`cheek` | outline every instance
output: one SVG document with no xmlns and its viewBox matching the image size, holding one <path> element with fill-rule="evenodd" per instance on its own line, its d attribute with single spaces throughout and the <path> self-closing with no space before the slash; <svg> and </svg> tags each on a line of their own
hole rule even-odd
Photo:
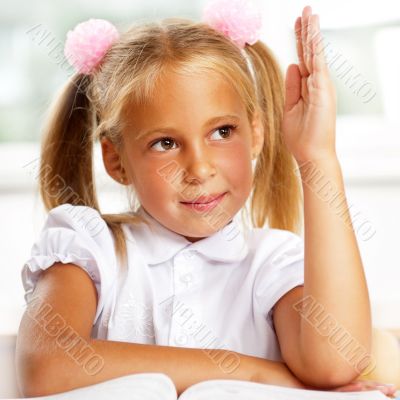
<svg viewBox="0 0 400 400">
<path fill-rule="evenodd" d="M 219 167 L 223 176 L 227 179 L 234 189 L 238 189 L 242 192 L 251 187 L 252 175 L 251 160 L 249 150 L 244 143 L 239 143 L 233 147 L 232 147 L 230 152 L 224 154 L 219 161 Z"/>
<path fill-rule="evenodd" d="M 165 194 L 172 190 L 171 186 L 163 177 L 161 172 L 165 163 L 150 162 L 139 153 L 132 151 L 129 163 L 130 165 L 130 173 L 135 191 L 141 203 L 153 202 L 157 199 L 163 198 Z"/>
<path fill-rule="evenodd" d="M 151 191 L 151 190 L 159 192 L 162 188 L 160 184 L 162 179 L 159 173 L 157 173 L 157 167 L 152 163 L 147 162 L 143 157 L 138 150 L 134 150 L 130 152 L 128 164 L 129 164 L 129 172 L 132 180 L 133 186 L 137 194 L 141 200 L 147 197 L 147 192 Z"/>
<path fill-rule="evenodd" d="M 144 202 L 146 201 L 155 202 L 160 199 L 166 198 L 166 196 L 175 190 L 172 184 L 168 180 L 163 171 L 165 163 L 161 165 L 157 165 L 153 163 L 140 166 L 136 166 L 140 172 L 134 179 L 136 191 L 140 199 Z"/>
</svg>

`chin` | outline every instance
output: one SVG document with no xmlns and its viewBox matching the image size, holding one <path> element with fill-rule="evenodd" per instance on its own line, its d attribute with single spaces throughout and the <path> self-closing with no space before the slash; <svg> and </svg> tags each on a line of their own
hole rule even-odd
<svg viewBox="0 0 400 400">
<path fill-rule="evenodd" d="M 187 240 L 193 243 L 203 239 L 207 237 L 208 236 L 204 237 L 192 237 L 184 236 L 186 240 Z"/>
<path fill-rule="evenodd" d="M 212 235 L 221 229 L 228 224 L 231 220 L 230 216 L 224 216 L 224 219 L 220 218 L 216 218 L 214 215 L 210 215 L 202 217 L 201 218 L 201 214 L 199 219 L 193 221 L 193 223 L 189 224 L 189 220 L 186 228 L 185 232 L 180 233 L 188 239 L 186 240 L 195 241 L 200 240 L 204 238 Z M 202 223 L 199 221 L 203 221 Z"/>
</svg>

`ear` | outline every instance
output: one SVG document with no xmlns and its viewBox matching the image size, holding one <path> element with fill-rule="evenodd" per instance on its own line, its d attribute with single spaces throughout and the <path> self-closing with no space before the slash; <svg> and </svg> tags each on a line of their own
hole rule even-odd
<svg viewBox="0 0 400 400">
<path fill-rule="evenodd" d="M 106 170 L 110 177 L 116 181 L 121 184 L 128 184 L 127 180 L 127 176 L 122 164 L 120 155 L 117 150 L 114 144 L 107 138 L 103 137 L 100 141 L 101 145 L 103 162 Z"/>
<path fill-rule="evenodd" d="M 264 126 L 262 122 L 261 115 L 259 111 L 256 111 L 254 114 L 251 126 L 252 126 L 252 140 L 251 149 L 252 159 L 256 159 L 257 157 L 260 153 L 262 149 L 264 142 Z"/>
</svg>

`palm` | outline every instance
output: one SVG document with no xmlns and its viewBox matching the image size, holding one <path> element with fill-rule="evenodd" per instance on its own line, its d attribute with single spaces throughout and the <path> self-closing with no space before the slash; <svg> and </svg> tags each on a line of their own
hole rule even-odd
<svg viewBox="0 0 400 400">
<path fill-rule="evenodd" d="M 299 65 L 291 64 L 288 68 L 286 76 L 285 104 L 283 120 L 283 137 L 288 148 L 292 153 L 298 162 L 320 157 L 327 153 L 335 153 L 335 133 L 336 99 L 334 87 L 330 79 L 328 69 L 324 59 L 317 15 L 311 15 L 311 8 L 308 6 L 303 9 L 302 17 L 296 20 L 295 28 Z"/>
</svg>

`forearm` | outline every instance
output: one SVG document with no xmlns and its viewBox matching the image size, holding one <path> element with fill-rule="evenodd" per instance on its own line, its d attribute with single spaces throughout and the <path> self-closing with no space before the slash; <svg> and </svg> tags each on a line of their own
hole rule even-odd
<svg viewBox="0 0 400 400">
<path fill-rule="evenodd" d="M 371 322 L 369 296 L 361 258 L 352 225 L 345 194 L 341 168 L 336 157 L 300 166 L 304 197 L 305 272 L 304 299 L 308 299 L 310 307 L 302 314 L 300 330 L 300 346 L 305 365 L 317 367 L 322 371 L 329 369 L 342 371 L 350 375 L 352 369 L 356 375 L 360 359 L 370 353 L 371 337 Z"/>
<path fill-rule="evenodd" d="M 105 361 L 103 369 L 97 378 L 103 380 L 122 375 L 134 373 L 153 372 L 160 372 L 169 376 L 173 380 L 179 396 L 187 387 L 204 380 L 211 379 L 238 379 L 249 380 L 251 376 L 247 363 L 246 356 L 227 350 L 203 349 L 153 345 L 106 341 L 102 340 L 93 340 L 92 344 L 95 351 L 103 357 Z"/>
<path fill-rule="evenodd" d="M 81 349 L 77 349 L 74 357 L 69 356 L 64 352 L 59 352 L 40 364 L 44 366 L 38 369 L 37 376 L 43 378 L 36 381 L 34 393 L 29 395 L 43 395 L 62 392 L 112 379 L 120 376 L 137 373 L 152 372 L 166 373 L 173 381 L 176 387 L 178 395 L 191 385 L 209 379 L 219 379 L 254 380 L 258 368 L 269 368 L 268 383 L 281 383 L 289 385 L 296 380 L 278 363 L 226 350 L 200 349 L 141 344 L 92 339 L 88 343 L 91 347 L 91 357 L 95 355 L 99 362 L 77 362 L 84 361 L 84 351 L 81 358 L 77 356 Z"/>
</svg>

